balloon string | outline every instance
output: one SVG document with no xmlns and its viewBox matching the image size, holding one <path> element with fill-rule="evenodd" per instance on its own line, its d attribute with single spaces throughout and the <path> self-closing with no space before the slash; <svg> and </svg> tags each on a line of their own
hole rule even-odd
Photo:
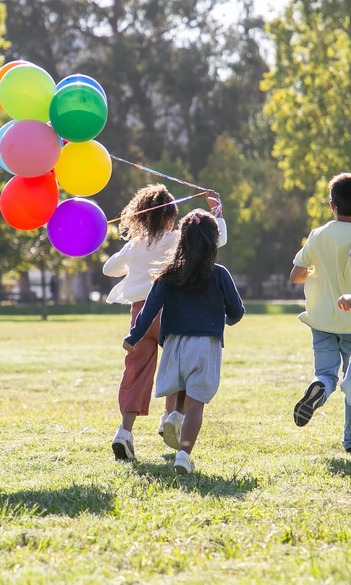
<svg viewBox="0 0 351 585">
<path fill-rule="evenodd" d="M 198 197 L 204 195 L 209 191 L 206 190 L 199 193 L 192 195 L 176 200 L 163 204 L 142 210 L 132 213 L 117 217 L 117 218 L 107 221 L 108 224 L 116 222 L 122 219 L 122 217 L 124 218 L 136 216 L 149 211 L 164 207 L 164 206 L 173 205 L 178 204 L 176 203 L 181 203 L 190 199 Z M 211 197 L 211 199 L 217 201 L 216 199 Z"/>
<path fill-rule="evenodd" d="M 139 169 L 160 177 L 165 178 L 171 181 L 179 183 L 195 189 L 199 189 L 202 191 L 209 191 L 211 190 L 181 179 L 176 178 L 160 172 L 149 168 L 139 164 L 131 162 L 116 156 L 110 154 L 110 157 L 115 160 L 119 161 Z"/>
<path fill-rule="evenodd" d="M 157 206 L 129 214 L 123 215 L 108 221 L 108 224 L 116 222 L 126 217 L 132 217 L 151 210 L 174 204 L 181 203 L 190 199 L 204 195 L 212 190 L 202 187 L 184 180 L 176 178 L 139 164 L 135 163 L 129 161 L 111 154 L 110 155 L 111 158 L 120 162 L 122 162 L 140 170 L 142 170 L 154 175 L 182 184 L 195 189 L 200 189 L 202 192 L 192 195 L 170 202 Z M 221 210 L 221 205 L 220 201 L 214 197 L 209 197 L 217 203 L 216 210 L 216 216 Z"/>
</svg>

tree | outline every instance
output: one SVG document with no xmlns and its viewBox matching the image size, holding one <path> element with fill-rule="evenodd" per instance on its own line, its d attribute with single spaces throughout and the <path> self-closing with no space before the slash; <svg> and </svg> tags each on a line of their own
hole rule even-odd
<svg viewBox="0 0 351 585">
<path fill-rule="evenodd" d="M 287 275 L 291 267 L 291 260 L 299 246 L 305 221 L 301 209 L 303 204 L 299 192 L 291 193 L 284 190 L 282 174 L 270 160 L 245 157 L 234 140 L 226 134 L 218 138 L 213 152 L 200 176 L 202 183 L 213 184 L 222 196 L 224 212 L 228 230 L 228 244 L 219 250 L 219 259 L 236 275 L 247 275 L 247 287 L 245 294 L 259 299 L 262 295 L 262 283 L 270 274 Z"/>
<path fill-rule="evenodd" d="M 267 123 L 262 117 L 262 109 L 265 99 L 265 93 L 259 89 L 259 85 L 264 73 L 268 71 L 268 66 L 262 55 L 257 35 L 263 33 L 264 23 L 262 18 L 253 17 L 253 0 L 244 0 L 243 5 L 243 13 L 236 26 L 228 29 L 224 37 L 222 61 L 226 64 L 228 75 L 217 84 L 214 101 L 214 112 L 217 134 L 227 133 L 233 136 L 245 155 L 253 157 L 269 157 L 272 144 L 272 136 Z"/>
<path fill-rule="evenodd" d="M 6 6 L 4 2 L 0 2 L 0 68 L 3 64 L 4 62 L 4 54 L 5 50 L 9 48 L 9 42 L 4 39 L 4 37 L 6 33 L 6 19 L 7 13 Z"/>
<path fill-rule="evenodd" d="M 251 193 L 251 188 L 245 176 L 245 160 L 239 148 L 233 138 L 225 134 L 217 138 L 213 151 L 209 157 L 206 166 L 200 174 L 201 183 L 205 185 L 212 185 L 214 189 L 220 193 L 223 199 L 224 213 L 228 227 L 228 244 L 220 250 L 220 258 L 232 272 L 238 273 L 242 272 L 247 262 L 255 252 L 255 244 L 250 221 L 250 209 L 249 200 Z M 252 240 L 248 234 L 248 230 L 252 236 Z"/>
<path fill-rule="evenodd" d="M 165 172 L 220 191 L 223 197 L 230 234 L 229 242 L 221 253 L 235 272 L 251 273 L 262 239 L 267 233 L 264 225 L 271 225 L 269 218 L 278 216 L 269 210 L 275 199 L 270 194 L 279 183 L 270 156 L 273 135 L 261 109 L 266 95 L 259 88 L 259 81 L 268 67 L 261 54 L 258 40 L 264 21 L 252 17 L 253 0 L 242 0 L 243 11 L 236 22 L 222 24 L 214 19 L 214 10 L 222 0 L 136 0 L 96 2 L 89 0 L 19 0 L 8 4 L 8 37 L 13 44 L 6 54 L 7 60 L 25 58 L 45 68 L 57 81 L 69 74 L 80 72 L 97 78 L 108 95 L 109 113 L 108 123 L 99 137 L 111 154 Z M 114 160 L 112 177 L 107 187 L 95 197 L 109 219 L 116 217 L 138 187 L 157 179 Z M 188 188 L 174 184 L 166 186 L 179 197 L 190 194 Z M 112 252 L 120 245 L 115 238 L 110 238 Z M 195 200 L 181 208 L 185 210 L 199 203 Z M 256 182 L 264 177 L 265 187 Z M 270 231 L 271 237 L 276 233 L 273 225 Z"/>
<path fill-rule="evenodd" d="M 328 193 L 327 184 L 331 177 L 350 168 L 351 146 L 351 89 L 350 66 L 351 54 L 350 1 L 322 0 L 311 2 L 307 0 L 299 0 L 289 3 L 282 20 L 277 19 L 268 25 L 268 31 L 275 48 L 275 64 L 260 86 L 269 96 L 265 109 L 276 137 L 273 154 L 278 160 L 278 166 L 284 171 L 285 185 L 288 189 L 298 188 L 305 191 L 311 198 L 307 207 L 313 225 L 325 220 L 329 215 L 327 200 Z"/>
<path fill-rule="evenodd" d="M 213 10 L 222 0 L 146 0 L 142 2 L 136 0 L 99 2 L 59 0 L 20 0 L 9 3 L 8 36 L 12 44 L 6 55 L 8 59 L 26 58 L 45 68 L 57 81 L 64 76 L 78 71 L 93 76 L 103 85 L 109 100 L 109 120 L 100 137 L 110 152 L 130 160 L 146 164 L 162 158 L 164 150 L 174 160 L 180 157 L 186 162 L 191 174 L 196 177 L 205 164 L 218 134 L 235 131 L 241 126 L 242 138 L 248 141 L 248 133 L 243 126 L 253 119 L 262 101 L 257 82 L 265 67 L 252 34 L 254 23 L 237 30 L 237 25 L 226 28 L 214 19 Z M 99 197 L 106 212 L 115 207 L 116 193 L 125 204 L 131 195 L 126 178 L 128 174 L 122 167 L 118 167 L 118 173 L 114 173 L 109 184 Z M 222 78 L 225 71 L 225 79 L 231 78 L 226 88 Z"/>
</svg>

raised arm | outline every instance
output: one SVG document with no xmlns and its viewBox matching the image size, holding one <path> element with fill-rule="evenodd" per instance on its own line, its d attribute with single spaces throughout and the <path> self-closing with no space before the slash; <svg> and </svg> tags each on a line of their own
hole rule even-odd
<svg viewBox="0 0 351 585">
<path fill-rule="evenodd" d="M 223 217 L 222 203 L 221 201 L 220 194 L 212 190 L 208 190 L 206 194 L 206 200 L 209 206 L 211 212 L 215 217 L 217 221 L 219 230 L 219 234 L 218 247 L 224 246 L 227 242 L 227 230 L 226 223 Z"/>
<path fill-rule="evenodd" d="M 220 197 L 220 194 L 212 190 L 208 190 L 206 194 L 206 200 L 208 204 L 212 214 L 216 217 L 222 218 L 223 216 L 222 209 L 222 205 Z"/>
</svg>

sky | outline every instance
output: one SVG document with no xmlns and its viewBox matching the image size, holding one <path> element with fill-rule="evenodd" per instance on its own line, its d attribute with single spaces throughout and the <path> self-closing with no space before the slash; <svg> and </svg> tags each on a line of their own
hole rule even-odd
<svg viewBox="0 0 351 585">
<path fill-rule="evenodd" d="M 266 22 L 282 14 L 285 7 L 291 0 L 265 0 L 254 0 L 254 14 L 263 17 Z M 242 12 L 242 0 L 227 0 L 227 1 L 219 5 L 215 8 L 214 13 L 221 22 L 228 23 L 237 22 L 239 13 Z M 265 59 L 269 62 L 273 60 L 272 47 L 269 41 L 262 37 L 259 42 Z"/>
<path fill-rule="evenodd" d="M 288 0 L 279 0 L 279 3 L 275 0 L 254 0 L 254 4 L 255 10 L 256 15 L 265 17 L 265 19 L 269 19 L 274 17 L 280 13 L 288 2 Z M 227 20 L 233 19 L 233 14 L 237 10 L 240 3 L 238 0 L 229 0 L 222 5 L 218 7 L 217 12 L 219 17 L 223 17 Z"/>
<path fill-rule="evenodd" d="M 284 6 L 289 2 L 286 0 L 281 0 L 278 2 L 271 0 L 254 0 L 255 11 L 257 15 L 261 15 L 267 17 L 273 17 L 279 14 L 284 8 Z"/>
</svg>

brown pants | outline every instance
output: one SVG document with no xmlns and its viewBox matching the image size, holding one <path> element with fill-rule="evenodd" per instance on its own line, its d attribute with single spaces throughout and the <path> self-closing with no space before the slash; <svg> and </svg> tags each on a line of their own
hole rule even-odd
<svg viewBox="0 0 351 585">
<path fill-rule="evenodd" d="M 137 412 L 140 416 L 148 415 L 155 373 L 157 364 L 158 348 L 158 340 L 160 321 L 160 313 L 155 319 L 148 330 L 143 339 L 138 342 L 134 351 L 126 354 L 125 361 L 125 367 L 119 389 L 119 395 L 118 395 L 120 411 L 122 415 L 128 412 Z M 143 306 L 145 301 L 139 301 L 131 305 L 131 327 L 134 325 L 136 317 Z"/>
</svg>

